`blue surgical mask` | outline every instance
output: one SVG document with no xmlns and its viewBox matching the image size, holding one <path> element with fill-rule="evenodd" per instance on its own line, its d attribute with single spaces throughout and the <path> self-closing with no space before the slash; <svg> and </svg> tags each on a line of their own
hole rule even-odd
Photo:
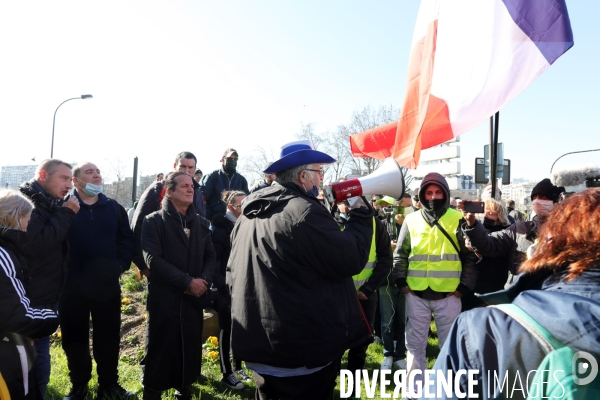
<svg viewBox="0 0 600 400">
<path fill-rule="evenodd" d="M 86 186 L 81 189 L 88 195 L 91 196 L 95 196 L 101 193 L 102 193 L 103 187 L 102 185 L 97 185 L 90 183 L 86 183 Z"/>
<path fill-rule="evenodd" d="M 310 190 L 306 190 L 305 186 L 304 188 L 305 190 L 307 195 L 316 198 L 319 194 L 319 190 L 317 186 L 313 182 L 311 173 L 307 171 L 308 175 L 309 173 L 309 178 L 313 186 Z"/>
</svg>

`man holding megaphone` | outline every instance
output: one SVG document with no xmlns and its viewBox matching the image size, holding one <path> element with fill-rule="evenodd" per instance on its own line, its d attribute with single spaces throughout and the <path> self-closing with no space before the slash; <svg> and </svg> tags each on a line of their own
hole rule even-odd
<svg viewBox="0 0 600 400">
<path fill-rule="evenodd" d="M 248 368 L 253 370 L 257 389 L 256 398 L 332 398 L 336 378 L 339 374 L 342 355 L 346 349 L 362 345 L 372 338 L 368 326 L 362 317 L 356 292 L 351 277 L 360 273 L 368 262 L 373 234 L 373 211 L 362 208 L 351 210 L 343 232 L 330 214 L 316 197 L 323 177 L 321 165 L 336 162 L 332 157 L 313 148 L 311 141 L 297 141 L 282 146 L 280 158 L 265 170 L 264 174 L 276 174 L 275 182 L 270 186 L 250 194 L 242 204 L 241 214 L 231 234 L 232 249 L 227 268 L 227 283 L 232 293 L 232 317 L 231 348 L 234 357 L 245 360 Z"/>
</svg>

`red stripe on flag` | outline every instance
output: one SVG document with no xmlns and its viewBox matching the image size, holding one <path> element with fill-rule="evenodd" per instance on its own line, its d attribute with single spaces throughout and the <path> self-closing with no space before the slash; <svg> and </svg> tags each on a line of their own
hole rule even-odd
<svg viewBox="0 0 600 400">
<path fill-rule="evenodd" d="M 425 36 L 413 45 L 409 61 L 407 91 L 398 126 L 395 143 L 392 151 L 394 159 L 401 165 L 412 169 L 416 169 L 419 160 L 422 140 L 422 128 L 426 120 L 428 105 L 430 98 L 429 92 L 431 87 L 434 66 L 437 29 L 437 19 L 428 24 Z"/>
<path fill-rule="evenodd" d="M 351 135 L 350 138 L 350 144 L 352 155 L 355 157 L 361 157 L 365 158 L 370 157 L 382 160 L 386 158 L 391 157 L 392 153 L 391 153 L 395 140 L 398 122 L 394 122 L 389 124 L 366 131 L 359 134 Z"/>
<path fill-rule="evenodd" d="M 421 130 L 422 139 L 421 142 L 421 148 L 426 149 L 438 145 L 454 138 L 454 136 L 449 118 L 449 111 L 447 103 L 442 99 L 436 97 L 430 94 L 425 121 Z"/>
<path fill-rule="evenodd" d="M 449 111 L 446 102 L 430 94 L 434 66 L 437 31 L 437 19 L 429 24 L 425 36 L 412 47 L 409 63 L 406 94 L 399 121 L 358 134 L 350 136 L 350 142 L 352 154 L 357 157 L 370 157 L 382 159 L 393 156 L 399 164 L 414 169 L 418 163 L 421 149 L 428 148 L 454 138 L 449 119 Z"/>
</svg>

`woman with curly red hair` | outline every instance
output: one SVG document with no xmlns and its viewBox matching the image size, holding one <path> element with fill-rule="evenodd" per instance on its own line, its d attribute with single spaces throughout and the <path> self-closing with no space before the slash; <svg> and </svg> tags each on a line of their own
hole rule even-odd
<svg viewBox="0 0 600 400">
<path fill-rule="evenodd" d="M 575 352 L 583 351 L 600 360 L 600 188 L 592 188 L 570 197 L 551 211 L 538 236 L 539 240 L 531 258 L 521 265 L 519 278 L 514 285 L 505 291 L 482 297 L 488 304 L 510 303 L 518 307 L 516 315 L 513 309 L 502 306 L 475 309 L 461 314 L 456 320 L 433 369 L 442 371 L 479 370 L 477 387 L 479 398 L 512 398 L 513 393 L 509 393 L 518 374 L 521 380 L 519 395 L 525 393 L 533 377 L 529 372 L 537 369 L 547 353 L 538 339 L 532 333 L 531 326 L 517 318 L 523 311 L 557 340 Z M 599 398 L 600 375 L 591 384 L 579 386 L 575 385 L 575 392 L 569 393 L 574 398 Z M 502 390 L 493 377 L 508 378 L 508 383 Z M 467 379 L 462 389 L 467 390 Z"/>
</svg>

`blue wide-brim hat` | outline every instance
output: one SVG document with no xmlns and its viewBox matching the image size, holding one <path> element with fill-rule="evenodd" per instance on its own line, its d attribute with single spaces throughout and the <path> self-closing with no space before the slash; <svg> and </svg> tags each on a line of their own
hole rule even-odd
<svg viewBox="0 0 600 400">
<path fill-rule="evenodd" d="M 330 156 L 322 152 L 315 150 L 311 140 L 302 140 L 288 143 L 282 146 L 279 159 L 274 162 L 263 171 L 266 174 L 272 174 L 302 165 L 313 164 L 328 164 L 336 162 L 336 160 Z"/>
</svg>

